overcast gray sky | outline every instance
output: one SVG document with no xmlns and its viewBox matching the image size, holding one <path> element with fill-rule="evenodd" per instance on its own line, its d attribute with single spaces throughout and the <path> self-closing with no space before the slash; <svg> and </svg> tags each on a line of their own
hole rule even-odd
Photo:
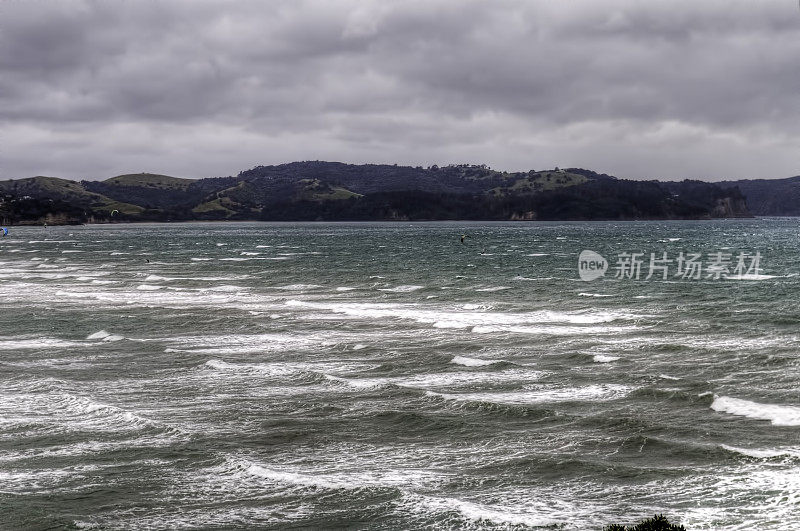
<svg viewBox="0 0 800 531">
<path fill-rule="evenodd" d="M 411 164 L 485 163 L 497 169 L 515 170 L 578 166 L 629 178 L 771 178 L 800 174 L 800 11 L 796 0 L 640 0 L 522 0 L 318 1 L 4 0 L 0 10 L 0 179 L 42 175 L 94 179 L 144 170 L 186 177 L 228 176 L 255 165 L 307 160 Z"/>
</svg>

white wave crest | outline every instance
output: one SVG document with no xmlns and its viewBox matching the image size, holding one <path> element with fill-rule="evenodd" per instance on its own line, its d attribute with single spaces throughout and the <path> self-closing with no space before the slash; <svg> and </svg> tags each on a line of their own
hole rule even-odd
<svg viewBox="0 0 800 531">
<path fill-rule="evenodd" d="M 796 458 L 800 457 L 800 448 L 796 447 L 790 447 L 768 448 L 763 449 L 743 448 L 722 444 L 721 447 L 729 451 L 741 454 L 746 456 L 760 459 L 764 459 L 785 457 Z"/>
<path fill-rule="evenodd" d="M 723 396 L 715 396 L 710 408 L 716 411 L 728 413 L 734 415 L 746 417 L 759 420 L 769 420 L 773 425 L 780 426 L 800 426 L 800 407 L 774 404 L 765 404 L 747 400 Z"/>
<path fill-rule="evenodd" d="M 336 314 L 342 314 L 356 318 L 389 318 L 408 319 L 425 324 L 433 325 L 437 328 L 472 328 L 474 333 L 507 332 L 552 334 L 614 333 L 637 327 L 568 327 L 558 326 L 563 324 L 580 325 L 608 323 L 618 320 L 632 320 L 640 316 L 625 313 L 605 311 L 595 312 L 588 311 L 566 312 L 543 310 L 525 313 L 512 313 L 485 311 L 464 311 L 447 308 L 437 309 L 417 304 L 360 303 L 342 302 L 321 302 L 294 300 L 288 300 L 285 305 L 300 308 L 306 308 L 329 311 Z M 524 324 L 537 325 L 528 327 Z"/>
<path fill-rule="evenodd" d="M 505 332 L 521 334 L 566 336 L 569 335 L 588 335 L 615 334 L 632 331 L 638 328 L 634 326 L 592 326 L 588 327 L 566 326 L 474 326 L 471 332 L 479 334 L 500 333 Z"/>
<path fill-rule="evenodd" d="M 602 355 L 596 355 L 593 357 L 593 361 L 597 363 L 608 363 L 619 360 L 620 358 L 621 357 Z"/>
<path fill-rule="evenodd" d="M 86 340 L 101 340 L 106 342 L 110 342 L 119 341 L 126 338 L 120 335 L 110 333 L 104 330 L 99 331 L 94 333 L 87 336 Z"/>
<path fill-rule="evenodd" d="M 451 363 L 471 367 L 485 366 L 494 364 L 502 362 L 502 360 L 487 360 L 476 358 L 471 358 L 463 356 L 455 356 L 451 361 Z"/>
<path fill-rule="evenodd" d="M 146 284 L 142 284 L 137 287 L 137 290 L 144 291 L 155 291 L 160 290 L 165 286 L 152 285 Z"/>
<path fill-rule="evenodd" d="M 81 345 L 76 342 L 49 338 L 20 338 L 0 341 L 0 351 L 26 350 L 67 348 Z"/>
<path fill-rule="evenodd" d="M 291 285 L 277 286 L 273 289 L 280 289 L 290 291 L 301 291 L 317 289 L 323 287 L 316 284 L 289 284 Z"/>
<path fill-rule="evenodd" d="M 156 275 L 150 275 L 145 278 L 145 282 L 167 281 L 174 280 L 172 279 L 167 277 Z"/>
<path fill-rule="evenodd" d="M 429 395 L 462 402 L 485 402 L 506 405 L 526 405 L 553 402 L 588 401 L 607 401 L 621 398 L 630 393 L 630 387 L 617 384 L 598 384 L 575 388 L 563 388 L 500 392 L 457 393 L 457 394 L 428 392 Z"/>
<path fill-rule="evenodd" d="M 560 525 L 562 520 L 543 511 L 538 514 L 526 511 L 522 511 L 517 508 L 487 505 L 451 498 L 417 495 L 413 495 L 414 502 L 436 511 L 446 512 L 457 511 L 464 518 L 476 523 L 490 523 L 498 524 L 506 528 L 510 526 L 515 528 L 519 526 L 536 528 Z"/>
<path fill-rule="evenodd" d="M 381 288 L 380 291 L 388 292 L 403 293 L 413 292 L 424 288 L 426 286 L 418 285 L 401 285 L 391 288 Z"/>
</svg>

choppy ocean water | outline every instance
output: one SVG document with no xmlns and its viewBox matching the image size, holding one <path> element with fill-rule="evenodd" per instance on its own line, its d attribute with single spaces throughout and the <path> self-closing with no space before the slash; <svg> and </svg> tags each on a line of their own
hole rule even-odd
<svg viewBox="0 0 800 531">
<path fill-rule="evenodd" d="M 688 222 L 573 223 L 215 224 L 125 225 L 70 227 L 14 227 L 0 245 L 0 526 L 14 528 L 262 528 L 325 527 L 509 529 L 513 528 L 596 529 L 613 522 L 632 522 L 660 511 L 691 529 L 800 529 L 800 401 L 798 365 L 800 309 L 800 220 L 761 219 Z M 746 279 L 613 279 L 581 282 L 576 259 L 583 249 L 595 250 L 613 262 L 618 253 L 761 252 L 762 274 Z"/>
</svg>

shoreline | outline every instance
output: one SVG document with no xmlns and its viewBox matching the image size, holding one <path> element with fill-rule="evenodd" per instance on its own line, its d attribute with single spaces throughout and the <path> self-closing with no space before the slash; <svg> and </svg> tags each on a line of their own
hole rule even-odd
<svg viewBox="0 0 800 531">
<path fill-rule="evenodd" d="M 666 222 L 682 222 L 689 221 L 710 222 L 717 221 L 740 220 L 781 219 L 800 219 L 800 216 L 734 216 L 732 217 L 700 217 L 678 218 L 645 218 L 623 219 L 610 218 L 594 219 L 541 219 L 537 220 L 457 219 L 421 219 L 409 220 L 387 219 L 359 220 L 258 220 L 204 219 L 164 221 L 148 220 L 130 220 L 110 222 L 77 223 L 43 223 L 5 223 L 4 227 L 59 227 L 131 225 L 150 224 L 168 225 L 175 224 L 202 223 L 227 224 L 236 223 L 291 224 L 358 224 L 381 223 L 391 224 L 414 223 L 486 223 L 520 225 L 532 225 L 546 223 L 608 223 L 612 222 L 627 223 L 649 222 L 653 221 Z"/>
</svg>

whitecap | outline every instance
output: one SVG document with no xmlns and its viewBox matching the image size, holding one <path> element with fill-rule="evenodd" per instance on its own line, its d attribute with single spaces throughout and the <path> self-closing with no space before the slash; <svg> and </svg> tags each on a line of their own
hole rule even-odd
<svg viewBox="0 0 800 531">
<path fill-rule="evenodd" d="M 293 284 L 281 286 L 274 287 L 274 289 L 279 289 L 291 291 L 299 291 L 317 289 L 323 287 L 316 284 L 305 284 L 299 283 L 301 284 Z"/>
<path fill-rule="evenodd" d="M 426 286 L 418 285 L 401 285 L 391 288 L 380 288 L 380 291 L 389 292 L 404 293 L 413 292 L 424 288 Z"/>
<path fill-rule="evenodd" d="M 286 376 L 295 375 L 302 370 L 298 367 L 283 363 L 265 364 L 248 364 L 238 363 L 234 364 L 215 359 L 207 361 L 203 366 L 220 371 L 228 371 L 242 373 L 253 373 L 262 374 L 268 376 Z"/>
<path fill-rule="evenodd" d="M 523 512 L 516 508 L 485 505 L 451 498 L 420 495 L 412 495 L 414 504 L 426 506 L 430 509 L 445 512 L 457 511 L 462 517 L 479 524 L 491 523 L 500 525 L 504 528 L 515 527 L 549 528 L 554 526 L 559 527 L 564 524 L 562 519 L 547 515 L 545 511 L 541 511 L 542 514 L 533 514 L 528 511 Z"/>
<path fill-rule="evenodd" d="M 297 337 L 293 335 L 269 334 L 259 334 L 253 335 L 246 334 L 242 335 L 196 336 L 177 337 L 172 339 L 171 348 L 180 349 L 181 352 L 188 352 L 200 354 L 210 354 L 217 355 L 258 353 L 280 351 L 292 348 L 296 348 L 306 345 L 313 345 L 314 341 L 306 337 Z"/>
<path fill-rule="evenodd" d="M 360 389 L 382 388 L 391 385 L 419 390 L 424 390 L 428 393 L 439 395 L 441 393 L 435 393 L 430 389 L 450 389 L 457 387 L 470 386 L 489 383 L 528 382 L 539 379 L 546 373 L 532 370 L 508 370 L 497 372 L 479 372 L 469 371 L 434 373 L 401 376 L 370 378 L 346 378 L 324 374 L 327 379 Z"/>
<path fill-rule="evenodd" d="M 150 275 L 145 278 L 145 282 L 161 281 L 165 281 L 174 280 L 169 278 L 157 275 Z"/>
<path fill-rule="evenodd" d="M 473 358 L 462 356 L 456 356 L 449 362 L 452 363 L 470 367 L 486 366 L 502 362 L 502 360 L 486 360 L 478 358 Z"/>
<path fill-rule="evenodd" d="M 722 444 L 721 447 L 727 450 L 747 456 L 762 459 L 766 459 L 780 457 L 790 457 L 795 458 L 800 457 L 800 448 L 794 447 L 786 447 L 759 449 L 747 448 L 743 448 Z"/>
<path fill-rule="evenodd" d="M 205 288 L 198 290 L 201 292 L 238 292 L 244 290 L 245 288 L 241 286 L 233 285 L 226 285 L 222 284 L 224 285 L 214 286 L 209 288 Z"/>
<path fill-rule="evenodd" d="M 608 363 L 619 360 L 621 358 L 619 357 L 603 355 L 596 355 L 593 357 L 593 361 L 599 363 Z"/>
<path fill-rule="evenodd" d="M 243 458 L 225 458 L 225 463 L 215 469 L 216 475 L 230 475 L 246 480 L 254 478 L 296 486 L 329 489 L 360 489 L 367 485 L 381 487 L 396 487 L 413 484 L 418 485 L 422 482 L 437 481 L 441 479 L 441 472 L 409 468 L 398 471 L 377 466 L 373 468 L 358 467 L 357 469 L 341 471 L 329 470 L 324 471 L 318 470 L 286 469 L 286 465 L 268 467 Z"/>
<path fill-rule="evenodd" d="M 767 404 L 741 399 L 723 396 L 714 395 L 714 399 L 710 407 L 715 411 L 728 413 L 732 415 L 742 416 L 759 420 L 769 420 L 773 425 L 780 426 L 800 426 L 800 407 L 795 406 L 772 404 Z"/>
<path fill-rule="evenodd" d="M 553 402 L 588 401 L 606 401 L 618 399 L 628 395 L 631 387 L 617 384 L 596 384 L 582 387 L 566 388 L 545 388 L 532 390 L 489 392 L 463 393 L 439 393 L 428 391 L 428 395 L 441 397 L 450 400 L 462 402 L 485 402 L 506 405 L 528 405 Z"/>
<path fill-rule="evenodd" d="M 625 331 L 637 327 L 565 327 L 556 325 L 569 324 L 578 325 L 606 323 L 621 319 L 633 319 L 639 316 L 614 312 L 559 312 L 544 310 L 526 313 L 512 313 L 481 311 L 456 311 L 432 310 L 422 306 L 413 304 L 358 303 L 342 302 L 320 302 L 297 300 L 287 300 L 286 306 L 324 310 L 357 318 L 390 318 L 409 319 L 420 323 L 431 324 L 441 328 L 465 328 L 473 326 L 473 333 L 508 332 L 551 334 L 612 333 Z M 519 325 L 527 323 L 545 323 L 552 326 L 523 327 Z"/>
<path fill-rule="evenodd" d="M 616 327 L 608 326 L 586 326 L 582 327 L 572 326 L 474 326 L 471 332 L 480 334 L 499 333 L 507 332 L 512 333 L 538 335 L 555 335 L 557 336 L 566 335 L 617 334 L 637 330 L 637 326 L 620 326 Z"/>
<path fill-rule="evenodd" d="M 86 340 L 100 340 L 108 342 L 112 342 L 117 341 L 124 339 L 124 336 L 112 334 L 104 330 L 99 331 L 94 333 L 87 336 Z"/>
<path fill-rule="evenodd" d="M 323 374 L 325 379 L 333 382 L 340 383 L 353 388 L 362 390 L 371 389 L 379 389 L 389 384 L 388 379 L 384 378 L 346 378 L 328 374 Z"/>
<path fill-rule="evenodd" d="M 32 338 L 30 339 L 20 338 L 18 339 L 4 340 L 0 341 L 0 351 L 28 350 L 41 349 L 51 349 L 75 347 L 81 344 L 76 342 L 49 338 Z"/>
<path fill-rule="evenodd" d="M 461 329 L 469 327 L 471 324 L 454 320 L 435 321 L 432 326 L 435 328 L 444 329 Z"/>
</svg>

